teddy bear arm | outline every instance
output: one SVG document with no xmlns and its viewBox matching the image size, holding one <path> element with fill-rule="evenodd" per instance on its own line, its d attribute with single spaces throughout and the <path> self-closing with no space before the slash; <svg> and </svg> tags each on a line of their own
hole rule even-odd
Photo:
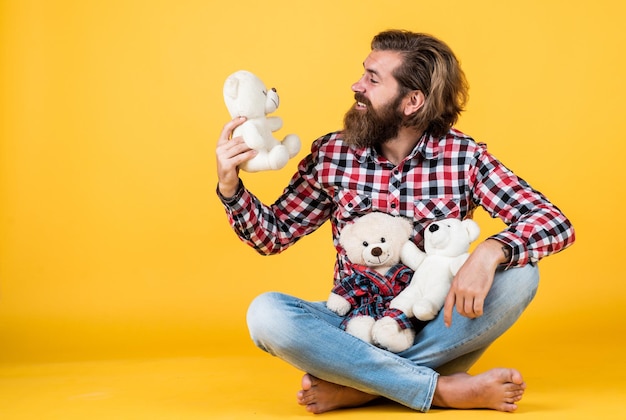
<svg viewBox="0 0 626 420">
<path fill-rule="evenodd" d="M 415 271 L 424 260 L 426 256 L 426 253 L 422 251 L 411 241 L 407 241 L 403 246 L 401 250 L 401 262 L 406 265 L 410 268 Z"/>
<path fill-rule="evenodd" d="M 413 285 L 409 284 L 409 285 L 393 299 L 391 301 L 389 305 L 389 309 L 397 309 L 405 313 L 408 317 L 412 317 L 413 315 L 412 307 L 414 302 L 420 297 L 420 292 L 418 287 L 414 283 Z"/>
<path fill-rule="evenodd" d="M 327 300 L 326 307 L 339 315 L 343 316 L 348 313 L 352 306 L 350 302 L 346 299 L 338 294 L 333 292 L 331 292 Z"/>
<path fill-rule="evenodd" d="M 267 122 L 269 129 L 273 132 L 279 130 L 283 125 L 283 121 L 281 117 L 277 116 L 271 116 L 267 117 Z"/>
</svg>

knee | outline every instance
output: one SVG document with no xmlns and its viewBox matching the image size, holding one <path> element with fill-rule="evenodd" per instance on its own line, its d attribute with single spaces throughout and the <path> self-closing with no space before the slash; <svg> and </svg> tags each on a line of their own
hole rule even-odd
<svg viewBox="0 0 626 420">
<path fill-rule="evenodd" d="M 253 339 L 254 340 L 256 336 L 262 334 L 262 331 L 271 328 L 268 324 L 273 318 L 271 314 L 275 306 L 273 305 L 274 297 L 274 293 L 265 293 L 258 296 L 253 300 L 248 308 L 246 318 L 249 332 Z"/>
<path fill-rule="evenodd" d="M 257 346 L 266 351 L 270 351 L 276 338 L 277 334 L 285 329 L 284 321 L 285 315 L 284 295 L 273 292 L 269 292 L 260 295 L 253 300 L 248 309 L 246 318 L 250 336 Z"/>
<path fill-rule="evenodd" d="M 520 306 L 524 308 L 529 305 L 537 292 L 539 281 L 539 272 L 536 265 L 527 264 L 525 266 L 506 270 L 498 271 L 492 289 L 497 300 L 506 300 L 506 302 L 499 302 L 509 307 Z"/>
<path fill-rule="evenodd" d="M 509 283 L 517 283 L 518 285 L 517 290 L 520 291 L 527 301 L 527 305 L 534 297 L 538 289 L 539 281 L 539 271 L 536 264 L 528 264 L 524 266 L 514 270 L 517 270 L 513 273 L 514 279 Z"/>
</svg>

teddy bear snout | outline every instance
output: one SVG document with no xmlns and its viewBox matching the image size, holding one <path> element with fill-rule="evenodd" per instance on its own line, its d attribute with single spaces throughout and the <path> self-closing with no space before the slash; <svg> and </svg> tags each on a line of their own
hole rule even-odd
<svg viewBox="0 0 626 420">
<path fill-rule="evenodd" d="M 435 223 L 434 223 L 430 225 L 428 229 L 431 232 L 437 232 L 435 231 L 439 230 L 439 225 Z"/>
<path fill-rule="evenodd" d="M 265 108 L 265 112 L 267 113 L 271 113 L 275 111 L 279 106 L 280 100 L 279 102 L 279 97 L 275 88 L 271 88 L 267 93 L 266 103 Z"/>
<path fill-rule="evenodd" d="M 374 247 L 373 249 L 372 247 L 371 253 L 373 256 L 378 257 L 383 254 L 383 250 L 379 247 Z"/>
</svg>

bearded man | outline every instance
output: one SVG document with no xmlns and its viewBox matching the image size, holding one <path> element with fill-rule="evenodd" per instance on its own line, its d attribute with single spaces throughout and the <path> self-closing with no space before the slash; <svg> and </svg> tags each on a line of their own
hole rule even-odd
<svg viewBox="0 0 626 420">
<path fill-rule="evenodd" d="M 409 218 L 414 222 L 413 242 L 422 247 L 424 227 L 433 221 L 449 217 L 465 219 L 479 206 L 505 223 L 507 227 L 479 243 L 453 280 L 443 311 L 419 331 L 412 347 L 396 355 L 354 338 L 339 327 L 343 318 L 327 309 L 324 302 L 311 302 L 281 293 L 265 293 L 255 298 L 248 311 L 248 328 L 256 346 L 304 371 L 297 402 L 313 413 L 362 405 L 377 398 L 386 398 L 423 412 L 433 406 L 456 408 L 486 408 L 513 412 L 527 387 L 519 370 L 499 367 L 474 376 L 466 373 L 487 347 L 512 325 L 534 297 L 539 280 L 537 261 L 574 243 L 574 230 L 568 219 L 546 197 L 508 169 L 487 151 L 486 145 L 453 128 L 467 100 L 467 82 L 456 57 L 445 43 L 427 34 L 392 29 L 374 36 L 362 76 L 352 87 L 356 102 L 344 117 L 344 130 L 326 135 L 316 140 L 281 196 L 271 205 L 262 204 L 243 184 L 238 175 L 238 165 L 255 155 L 239 137 L 231 138 L 233 130 L 245 120 L 239 117 L 225 124 L 217 144 L 218 192 L 231 225 L 240 238 L 263 255 L 277 254 L 330 220 L 336 249 L 335 281 L 352 272 L 338 238 L 342 228 L 356 218 L 375 210 Z"/>
</svg>

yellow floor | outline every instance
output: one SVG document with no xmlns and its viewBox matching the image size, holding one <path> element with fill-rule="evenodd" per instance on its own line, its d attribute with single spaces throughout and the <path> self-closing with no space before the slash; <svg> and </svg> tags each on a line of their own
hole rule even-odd
<svg viewBox="0 0 626 420">
<path fill-rule="evenodd" d="M 196 351 L 205 355 L 184 355 L 176 357 L 150 357 L 93 361 L 73 361 L 38 363 L 31 361 L 0 361 L 0 420 L 63 420 L 86 419 L 90 420 L 251 419 L 314 418 L 295 403 L 295 397 L 302 373 L 279 360 L 255 348 L 247 336 L 242 334 L 229 350 L 224 345 L 200 346 Z M 476 373 L 495 367 L 516 367 L 522 372 L 529 387 L 513 418 L 527 419 L 601 420 L 626 419 L 626 334 L 615 313 L 606 310 L 606 323 L 589 322 L 583 317 L 574 318 L 567 314 L 550 316 L 550 322 L 537 322 L 532 312 L 492 345 L 469 373 Z M 417 413 L 392 402 L 380 402 L 372 406 L 323 414 L 322 418 L 363 419 L 414 419 Z M 483 410 L 445 410 L 433 409 L 423 418 L 450 419 L 471 419 L 510 418 L 510 414 Z"/>
<path fill-rule="evenodd" d="M 0 419 L 5 420 L 38 419 L 151 419 L 285 419 L 314 417 L 296 404 L 294 397 L 301 373 L 278 360 L 255 349 L 242 355 L 167 359 L 124 360 L 113 361 L 12 365 L 0 366 Z M 516 355 L 528 383 L 528 390 L 514 418 L 533 419 L 626 419 L 624 376 L 626 372 L 621 364 L 612 370 L 606 369 L 617 352 L 592 365 L 566 357 L 558 358 L 555 351 L 548 349 L 543 360 L 530 346 L 530 356 L 525 362 Z M 367 407 L 324 414 L 323 418 L 362 419 L 415 419 L 415 413 L 398 405 L 387 402 Z M 439 419 L 471 419 L 502 418 L 508 414 L 482 410 L 463 411 L 447 410 L 433 410 L 427 415 Z M 505 355 L 497 350 L 488 352 L 475 369 L 482 369 L 499 364 Z"/>
</svg>

